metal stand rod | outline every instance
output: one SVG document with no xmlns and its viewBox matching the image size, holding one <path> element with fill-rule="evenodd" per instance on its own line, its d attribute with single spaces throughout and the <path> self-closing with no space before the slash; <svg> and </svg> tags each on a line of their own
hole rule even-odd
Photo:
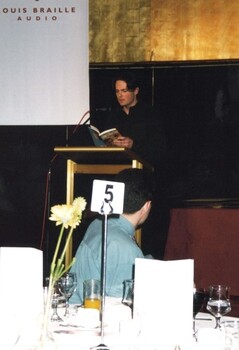
<svg viewBox="0 0 239 350">
<path fill-rule="evenodd" d="M 104 214 L 104 226 L 102 238 L 102 258 L 101 279 L 101 315 L 100 319 L 101 323 L 101 342 L 98 346 L 90 348 L 92 349 L 101 350 L 110 350 L 109 347 L 104 344 L 104 326 L 105 306 L 105 300 L 106 280 L 106 272 L 107 252 L 107 233 L 108 229 L 107 218 L 108 220 L 107 214 Z"/>
<path fill-rule="evenodd" d="M 107 224 L 107 214 L 105 214 L 104 219 L 104 227 L 102 245 L 102 279 L 101 284 L 102 282 L 101 288 L 102 288 L 101 292 L 102 296 L 101 303 L 101 344 L 105 343 L 104 342 L 104 327 L 105 307 L 105 301 L 106 281 L 106 271 L 107 251 L 107 233 L 108 229 Z"/>
</svg>

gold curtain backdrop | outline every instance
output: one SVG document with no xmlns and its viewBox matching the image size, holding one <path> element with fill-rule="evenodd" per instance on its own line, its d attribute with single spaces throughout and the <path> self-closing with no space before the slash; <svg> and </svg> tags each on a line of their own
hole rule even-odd
<svg viewBox="0 0 239 350">
<path fill-rule="evenodd" d="M 90 62 L 129 62 L 152 61 L 167 61 L 225 59 L 239 59 L 238 41 L 239 37 L 239 4 L 238 0 L 145 0 L 120 0 L 116 1 L 102 0 L 89 0 L 90 32 Z"/>
</svg>

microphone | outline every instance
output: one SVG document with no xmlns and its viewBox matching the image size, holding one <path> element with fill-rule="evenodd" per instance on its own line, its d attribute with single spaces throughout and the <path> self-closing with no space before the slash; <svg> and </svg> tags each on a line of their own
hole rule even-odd
<svg viewBox="0 0 239 350">
<path fill-rule="evenodd" d="M 84 114 L 77 125 L 76 126 L 73 131 L 72 134 L 74 134 L 80 126 L 87 124 L 87 123 L 90 119 L 90 115 L 89 116 L 83 123 L 81 123 L 84 119 L 87 114 L 90 114 L 90 109 L 89 111 L 88 109 L 88 111 L 84 113 Z"/>
</svg>

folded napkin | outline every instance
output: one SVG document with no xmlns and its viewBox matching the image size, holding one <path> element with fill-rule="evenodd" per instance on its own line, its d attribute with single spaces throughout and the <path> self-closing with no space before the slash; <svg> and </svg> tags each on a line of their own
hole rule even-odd
<svg viewBox="0 0 239 350">
<path fill-rule="evenodd" d="M 122 320 L 127 320 L 131 319 L 131 309 L 127 306 L 123 305 L 121 302 L 121 298 L 106 297 L 105 301 L 104 322 L 104 326 L 107 332 L 114 333 L 119 333 L 119 325 Z M 76 312 L 70 312 L 71 315 L 70 318 L 65 321 L 65 325 L 76 327 L 81 327 L 86 329 L 100 328 L 100 314 L 99 310 L 91 308 L 78 307 Z M 75 309 L 71 304 L 71 309 L 75 311 Z"/>
<path fill-rule="evenodd" d="M 100 315 L 99 310 L 91 308 L 87 308 L 82 307 L 78 308 L 78 312 L 74 314 L 67 320 L 65 324 L 69 326 L 76 327 L 80 327 L 86 329 L 95 329 L 100 327 Z"/>
</svg>

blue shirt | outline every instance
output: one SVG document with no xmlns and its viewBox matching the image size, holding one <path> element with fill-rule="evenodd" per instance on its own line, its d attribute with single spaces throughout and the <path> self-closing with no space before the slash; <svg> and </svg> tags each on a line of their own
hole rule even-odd
<svg viewBox="0 0 239 350">
<path fill-rule="evenodd" d="M 105 295 L 115 297 L 122 297 L 123 293 L 123 281 L 126 279 L 132 279 L 134 270 L 135 258 L 144 258 L 144 256 L 134 239 L 135 228 L 127 219 L 122 216 L 117 217 L 109 217 L 107 221 L 107 234 L 106 287 Z M 82 303 L 83 299 L 83 281 L 90 279 L 101 279 L 102 237 L 104 222 L 104 218 L 102 217 L 94 220 L 89 226 L 81 243 L 78 248 L 75 256 L 76 260 L 70 271 L 75 272 L 77 276 L 77 288 L 73 295 L 70 299 L 70 303 Z"/>
</svg>

